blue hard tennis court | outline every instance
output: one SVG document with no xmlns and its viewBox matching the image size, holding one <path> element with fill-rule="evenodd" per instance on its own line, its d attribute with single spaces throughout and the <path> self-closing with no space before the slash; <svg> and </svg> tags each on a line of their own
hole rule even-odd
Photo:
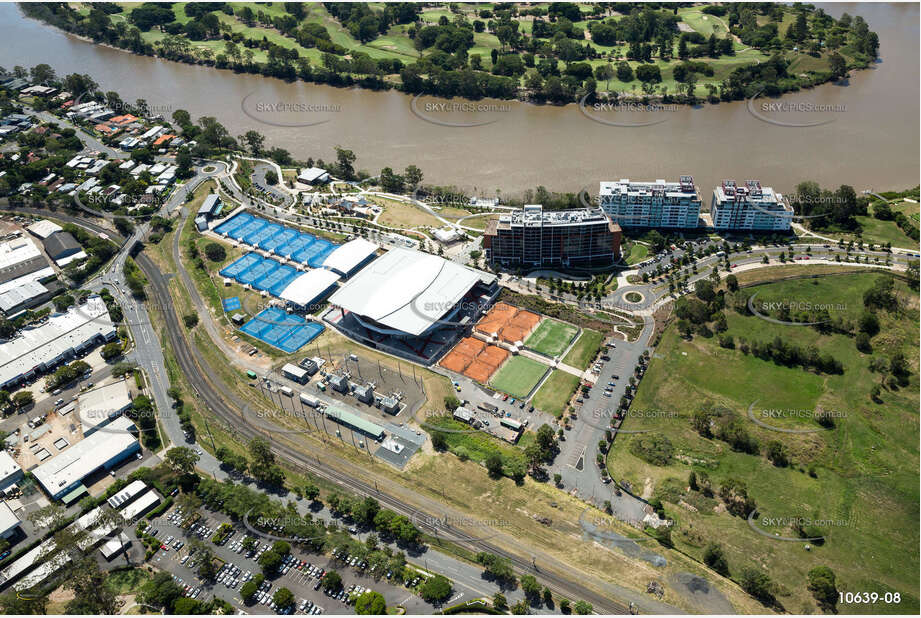
<svg viewBox="0 0 921 618">
<path fill-rule="evenodd" d="M 235 297 L 229 297 L 222 300 L 223 307 L 224 311 L 234 311 L 240 309 L 242 305 L 239 297 L 233 296 Z"/>
<path fill-rule="evenodd" d="M 269 307 L 258 314 L 251 320 L 242 326 L 241 330 L 247 334 L 287 353 L 292 353 L 311 341 L 324 331 L 324 326 L 315 322 L 308 322 L 302 317 L 288 313 L 284 310 L 277 307 Z"/>
<path fill-rule="evenodd" d="M 340 245 L 307 233 L 301 232 L 293 228 L 258 217 L 245 212 L 241 212 L 213 229 L 218 234 L 224 235 L 246 244 L 304 264 L 314 268 L 321 267 L 326 258 Z"/>
</svg>

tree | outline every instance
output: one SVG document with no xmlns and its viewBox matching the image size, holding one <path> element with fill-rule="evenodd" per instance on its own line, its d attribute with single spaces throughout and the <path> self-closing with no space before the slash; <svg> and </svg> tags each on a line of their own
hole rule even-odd
<svg viewBox="0 0 921 618">
<path fill-rule="evenodd" d="M 280 555 L 270 549 L 264 552 L 260 557 L 258 562 L 263 571 L 263 574 L 267 577 L 273 576 L 278 570 L 281 565 L 282 559 Z"/>
<path fill-rule="evenodd" d="M 446 601 L 451 595 L 453 588 L 450 580 L 440 574 L 436 574 L 425 581 L 420 590 L 420 595 L 426 602 L 433 603 L 440 603 Z"/>
<path fill-rule="evenodd" d="M 100 351 L 100 354 L 103 359 L 107 361 L 112 360 L 118 357 L 122 354 L 122 348 L 120 342 L 110 342 L 104 346 Z"/>
<path fill-rule="evenodd" d="M 423 172 L 416 166 L 411 164 L 406 167 L 404 171 L 403 178 L 408 186 L 414 189 L 423 181 Z"/>
<path fill-rule="evenodd" d="M 186 327 L 190 329 L 195 327 L 199 321 L 198 314 L 193 313 L 183 315 L 183 321 Z"/>
<path fill-rule="evenodd" d="M 808 581 L 807 588 L 813 595 L 822 610 L 827 613 L 836 613 L 836 605 L 838 598 L 838 591 L 836 587 L 836 578 L 834 572 L 828 566 L 817 566 L 810 570 L 807 575 Z"/>
<path fill-rule="evenodd" d="M 355 610 L 357 615 L 382 615 L 386 614 L 386 603 L 384 597 L 376 591 L 369 590 L 362 593 L 355 601 Z"/>
<path fill-rule="evenodd" d="M 274 594 L 272 599 L 278 608 L 285 608 L 291 606 L 295 600 L 293 593 L 287 587 L 280 587 Z"/>
<path fill-rule="evenodd" d="M 251 602 L 254 596 L 258 589 L 258 585 L 252 580 L 250 580 L 243 584 L 240 590 L 241 598 L 247 604 Z"/>
<path fill-rule="evenodd" d="M 353 151 L 341 147 L 337 145 L 335 149 L 337 157 L 337 171 L 339 176 L 345 180 L 352 180 L 354 177 L 354 163 L 357 158 Z"/>
<path fill-rule="evenodd" d="M 535 603 L 540 599 L 541 587 L 534 576 L 529 574 L 521 576 L 519 580 L 522 590 L 529 601 Z"/>
<path fill-rule="evenodd" d="M 253 156 L 258 156 L 263 150 L 265 139 L 260 133 L 254 130 L 248 130 L 242 137 L 241 141 L 245 142 Z"/>
<path fill-rule="evenodd" d="M 120 603 L 113 589 L 106 585 L 107 574 L 101 571 L 95 561 L 87 561 L 78 568 L 73 569 L 64 586 L 74 591 L 74 598 L 68 602 L 64 612 L 68 614 L 110 615 L 118 613 Z"/>
<path fill-rule="evenodd" d="M 774 586 L 770 578 L 765 574 L 751 567 L 746 567 L 742 569 L 740 576 L 740 584 L 744 590 L 765 605 L 772 606 L 775 602 L 773 591 Z"/>
<path fill-rule="evenodd" d="M 493 606 L 495 610 L 503 611 L 508 608 L 507 601 L 506 597 L 499 592 L 495 592 L 493 599 Z"/>
<path fill-rule="evenodd" d="M 496 477 L 496 478 L 502 476 L 503 472 L 503 458 L 498 452 L 491 452 L 486 458 L 484 464 L 491 476 Z"/>
<path fill-rule="evenodd" d="M 34 401 L 34 397 L 31 391 L 18 391 L 12 398 L 12 403 L 17 409 L 21 410 L 31 405 Z"/>
<path fill-rule="evenodd" d="M 722 575 L 727 576 L 729 575 L 728 563 L 724 555 L 722 548 L 718 544 L 712 543 L 705 548 L 704 557 L 704 562 L 711 568 Z"/>
<path fill-rule="evenodd" d="M 166 454 L 166 461 L 171 468 L 185 474 L 190 474 L 194 469 L 200 458 L 198 454 L 190 448 L 181 446 L 170 449 Z"/>
<path fill-rule="evenodd" d="M 629 82 L 634 80 L 634 74 L 633 70 L 627 61 L 622 61 L 618 64 L 616 73 L 617 75 L 617 79 L 623 82 Z"/>
<path fill-rule="evenodd" d="M 303 492 L 304 497 L 311 501 L 315 501 L 319 495 L 320 491 L 316 484 L 309 481 L 304 485 Z"/>
<path fill-rule="evenodd" d="M 583 600 L 580 600 L 575 603 L 574 608 L 575 613 L 581 615 L 590 615 L 593 611 L 593 606 L 589 603 Z"/>
<path fill-rule="evenodd" d="M 727 289 L 731 292 L 736 292 L 739 288 L 737 277 L 733 274 L 729 274 L 726 279 Z"/>
<path fill-rule="evenodd" d="M 323 576 L 322 581 L 323 588 L 328 592 L 338 591 L 342 586 L 342 580 L 340 575 L 334 570 L 329 571 Z"/>
<path fill-rule="evenodd" d="M 270 170 L 265 173 L 265 182 L 270 185 L 274 185 L 278 184 L 279 180 L 277 173 L 273 170 Z"/>
<path fill-rule="evenodd" d="M 211 262 L 221 262 L 226 259 L 226 250 L 224 246 L 216 242 L 212 242 L 205 245 L 204 250 L 205 255 Z"/>
<path fill-rule="evenodd" d="M 830 67 L 833 79 L 842 79 L 848 76 L 847 62 L 841 55 L 834 51 L 829 57 Z"/>
<path fill-rule="evenodd" d="M 570 602 L 569 600 L 564 598 L 560 602 L 560 610 L 562 614 L 567 614 L 571 611 Z"/>
</svg>

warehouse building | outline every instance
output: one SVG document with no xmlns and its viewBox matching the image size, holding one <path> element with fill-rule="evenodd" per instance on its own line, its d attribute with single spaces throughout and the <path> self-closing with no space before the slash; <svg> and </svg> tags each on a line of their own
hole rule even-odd
<svg viewBox="0 0 921 618">
<path fill-rule="evenodd" d="M 49 264 L 39 248 L 32 239 L 25 237 L 20 237 L 0 244 L 0 284 L 46 269 L 50 269 Z"/>
<path fill-rule="evenodd" d="M 127 380 L 122 379 L 102 386 L 98 386 L 79 395 L 77 403 L 79 417 L 82 424 L 84 437 L 89 436 L 100 428 L 107 425 L 133 406 Z"/>
<path fill-rule="evenodd" d="M 601 182 L 599 194 L 600 205 L 613 221 L 623 228 L 674 228 L 685 229 L 698 227 L 701 204 L 700 195 L 692 177 L 688 175 L 681 175 L 678 182 L 667 182 L 663 179 L 659 179 L 654 182 L 638 182 L 625 179 L 615 182 Z"/>
<path fill-rule="evenodd" d="M 114 340 L 118 335 L 102 297 L 90 296 L 84 305 L 70 308 L 67 312 L 51 316 L 44 324 L 34 328 L 20 330 L 12 340 L 0 344 L 0 388 L 5 389 L 38 375 L 90 348 L 101 343 Z"/>
<path fill-rule="evenodd" d="M 601 209 L 587 209 L 552 211 L 544 211 L 542 205 L 525 205 L 522 209 L 506 214 L 488 222 L 483 238 L 483 245 L 488 262 L 505 266 L 518 266 L 544 268 L 589 267 L 611 265 L 619 258 L 622 235 L 621 228 L 610 220 Z"/>
<path fill-rule="evenodd" d="M 24 475 L 22 468 L 7 451 L 3 450 L 0 453 L 0 492 L 4 491 L 21 480 Z"/>
<path fill-rule="evenodd" d="M 54 293 L 37 280 L 32 280 L 25 277 L 23 282 L 18 286 L 0 291 L 0 311 L 8 318 L 16 316 L 22 312 L 45 302 L 53 297 Z"/>
<path fill-rule="evenodd" d="M 82 484 L 86 478 L 99 471 L 111 469 L 120 463 L 140 452 L 140 444 L 134 432 L 136 428 L 129 418 L 122 416 L 111 422 L 108 426 L 109 431 L 97 431 L 56 456 L 33 469 L 32 474 L 48 494 L 54 499 L 66 499 L 65 502 L 70 503 L 86 493 L 86 489 Z"/>
<path fill-rule="evenodd" d="M 61 231 L 53 234 L 43 240 L 44 247 L 46 252 L 50 258 L 60 265 L 60 261 L 83 252 L 82 247 L 70 233 Z"/>
<path fill-rule="evenodd" d="M 21 522 L 19 518 L 5 501 L 0 503 L 0 537 L 7 539 L 14 535 L 17 528 Z"/>
<path fill-rule="evenodd" d="M 36 222 L 30 225 L 26 228 L 32 235 L 42 240 L 43 240 L 55 233 L 64 230 L 61 226 L 51 221 L 43 219 Z"/>
</svg>

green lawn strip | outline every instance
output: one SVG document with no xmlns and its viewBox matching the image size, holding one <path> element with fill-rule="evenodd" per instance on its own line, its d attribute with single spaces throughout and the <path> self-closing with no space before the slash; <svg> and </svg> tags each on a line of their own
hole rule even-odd
<svg viewBox="0 0 921 618">
<path fill-rule="evenodd" d="M 589 329 L 584 329 L 575 343 L 563 359 L 562 362 L 578 369 L 587 369 L 591 363 L 601 346 L 604 339 L 604 335 L 597 331 Z"/>
<path fill-rule="evenodd" d="M 564 351 L 578 331 L 576 326 L 545 317 L 537 328 L 525 341 L 525 346 L 547 356 L 556 357 Z"/>
<path fill-rule="evenodd" d="M 633 403 L 624 428 L 630 430 L 646 429 L 669 438 L 676 456 L 664 467 L 650 464 L 633 455 L 631 445 L 641 436 L 619 435 L 608 458 L 608 468 L 615 480 L 626 480 L 640 490 L 650 481 L 676 523 L 671 536 L 679 549 L 699 559 L 710 540 L 722 544 L 734 576 L 747 566 L 763 569 L 786 591 L 781 601 L 789 611 L 816 611 L 804 584 L 808 570 L 820 564 L 833 568 L 843 590 L 856 586 L 869 591 L 899 590 L 904 602 L 891 612 L 917 611 L 917 557 L 918 531 L 899 524 L 918 519 L 918 368 L 914 359 L 909 387 L 882 391 L 882 405 L 871 402 L 869 392 L 881 377 L 869 369 L 870 357 L 856 351 L 853 337 L 841 334 L 823 335 L 811 328 L 783 326 L 727 310 L 728 333 L 736 338 L 737 350 L 721 349 L 716 338 L 683 340 L 672 325 L 666 332 Z M 806 553 L 802 543 L 782 542 L 754 533 L 743 519 L 714 511 L 718 501 L 686 489 L 689 470 L 708 473 L 715 489 L 730 477 L 743 481 L 758 507 L 759 519 L 804 517 L 834 521 L 822 528 L 827 542 Z M 854 320 L 863 310 L 862 294 L 880 274 L 865 273 L 817 279 L 786 281 L 759 286 L 759 300 L 834 304 L 842 314 Z M 844 375 L 818 374 L 761 360 L 738 350 L 739 336 L 752 341 L 771 341 L 775 336 L 805 348 L 811 345 L 845 363 Z M 876 355 L 888 356 L 900 348 L 911 360 L 918 357 L 917 296 L 899 280 L 895 287 L 909 303 L 901 316 L 880 311 L 881 332 L 871 340 Z M 726 442 L 701 437 L 691 425 L 693 412 L 705 401 L 725 408 L 759 444 L 760 455 L 732 451 Z M 834 430 L 795 434 L 772 431 L 754 424 L 747 416 L 750 404 L 758 419 L 784 429 L 819 429 L 811 416 L 765 417 L 761 410 L 843 411 Z M 783 443 L 794 465 L 775 467 L 765 456 L 766 446 L 773 439 Z M 766 526 L 767 532 L 796 536 L 789 528 Z"/>
<path fill-rule="evenodd" d="M 533 398 L 532 403 L 535 407 L 545 412 L 551 413 L 560 418 L 579 383 L 578 377 L 562 370 L 553 370 L 549 377 L 540 387 Z"/>
<path fill-rule="evenodd" d="M 547 370 L 547 366 L 532 359 L 520 356 L 512 356 L 489 381 L 491 386 L 516 398 L 523 398 L 527 396 Z"/>
</svg>

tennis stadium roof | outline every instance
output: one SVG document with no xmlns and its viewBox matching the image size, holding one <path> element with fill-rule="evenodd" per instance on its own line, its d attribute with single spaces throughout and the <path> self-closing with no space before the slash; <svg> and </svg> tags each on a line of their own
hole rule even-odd
<svg viewBox="0 0 921 618">
<path fill-rule="evenodd" d="M 376 253 L 379 248 L 379 246 L 363 238 L 358 237 L 342 245 L 335 250 L 327 257 L 323 263 L 324 268 L 330 269 L 345 276 L 352 272 L 354 269 Z"/>
<path fill-rule="evenodd" d="M 289 283 L 280 294 L 280 298 L 298 305 L 304 306 L 309 304 L 325 292 L 340 279 L 340 275 L 333 271 L 322 269 L 315 269 L 300 275 Z"/>
<path fill-rule="evenodd" d="M 331 296 L 330 302 L 346 311 L 367 317 L 387 327 L 413 335 L 421 335 L 458 303 L 481 277 L 476 271 L 433 255 L 396 247 L 364 268 Z"/>
</svg>

